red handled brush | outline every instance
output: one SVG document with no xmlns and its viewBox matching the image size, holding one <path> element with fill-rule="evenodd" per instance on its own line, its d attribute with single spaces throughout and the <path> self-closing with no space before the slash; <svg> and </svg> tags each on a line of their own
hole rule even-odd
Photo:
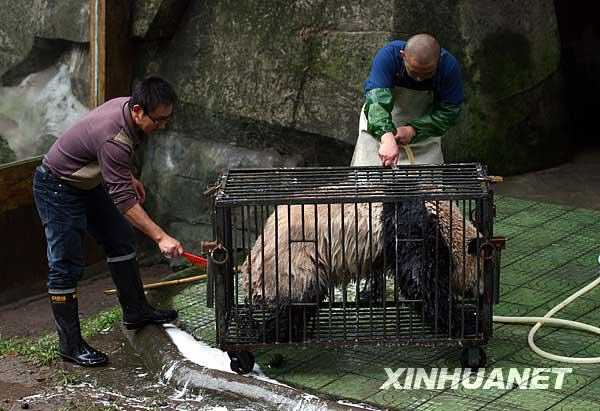
<svg viewBox="0 0 600 411">
<path fill-rule="evenodd" d="M 185 258 L 192 264 L 201 267 L 207 267 L 207 259 L 201 256 L 199 256 L 185 251 L 180 255 Z"/>
</svg>

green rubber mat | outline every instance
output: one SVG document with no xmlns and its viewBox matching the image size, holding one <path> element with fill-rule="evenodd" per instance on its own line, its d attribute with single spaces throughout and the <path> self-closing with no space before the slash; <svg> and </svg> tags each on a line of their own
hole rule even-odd
<svg viewBox="0 0 600 411">
<path fill-rule="evenodd" d="M 333 348 L 277 345 L 255 353 L 257 362 L 268 376 L 313 393 L 347 399 L 356 403 L 367 403 L 380 408 L 431 410 L 545 410 L 600 409 L 600 365 L 575 365 L 545 360 L 531 351 L 526 343 L 530 326 L 494 324 L 494 337 L 485 348 L 487 356 L 486 382 L 495 368 L 508 374 L 511 367 L 524 374 L 526 369 L 545 368 L 571 368 L 571 372 L 564 374 L 563 386 L 556 389 L 556 373 L 546 373 L 549 389 L 523 389 L 540 380 L 534 371 L 519 384 L 473 388 L 467 382 L 476 380 L 476 375 L 462 375 L 454 386 L 447 384 L 442 387 L 406 386 L 404 376 L 398 379 L 400 389 L 392 386 L 385 390 L 388 374 L 402 368 L 419 369 L 431 376 L 432 370 L 445 368 L 451 373 L 460 367 L 460 348 L 443 346 L 430 347 L 382 345 L 360 345 L 350 348 Z M 597 277 L 599 273 L 597 259 L 600 252 L 600 212 L 500 196 L 496 196 L 496 211 L 495 234 L 505 236 L 507 240 L 501 263 L 501 303 L 495 307 L 495 315 L 541 316 L 572 293 Z M 197 338 L 211 345 L 215 344 L 214 310 L 206 308 L 206 283 L 198 283 L 186 288 L 175 296 L 174 301 L 184 328 Z M 536 343 L 544 350 L 567 356 L 600 356 L 600 339 L 582 332 L 543 327 L 536 335 Z M 600 326 L 600 288 L 581 298 L 559 313 L 558 317 L 586 322 L 596 326 Z M 283 359 L 280 364 L 274 364 L 274 358 Z"/>
</svg>

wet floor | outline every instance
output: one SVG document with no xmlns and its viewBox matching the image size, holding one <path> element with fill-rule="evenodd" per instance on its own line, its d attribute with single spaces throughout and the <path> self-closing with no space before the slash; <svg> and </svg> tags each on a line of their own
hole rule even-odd
<svg viewBox="0 0 600 411">
<path fill-rule="evenodd" d="M 148 372 L 143 365 L 140 357 L 126 343 L 121 331 L 117 329 L 93 339 L 94 345 L 102 348 L 108 352 L 111 362 L 110 366 L 94 369 L 87 369 L 59 361 L 50 367 L 51 382 L 19 400 L 14 404 L 13 409 L 22 408 L 36 410 L 94 410 L 98 409 L 127 410 L 257 410 L 265 411 L 276 409 L 274 405 L 258 404 L 244 398 L 222 396 L 212 393 L 182 389 L 176 389 L 169 385 L 158 375 Z"/>
<path fill-rule="evenodd" d="M 600 192 L 594 188 L 600 186 L 600 150 L 580 154 L 575 162 L 523 176 L 509 177 L 499 186 L 497 231 L 511 240 L 503 258 L 500 313 L 505 315 L 542 314 L 546 308 L 596 275 L 600 219 L 597 215 L 573 207 L 600 210 Z M 451 403 L 460 405 L 465 409 L 490 406 L 497 403 L 498 409 L 568 408 L 572 406 L 597 407 L 596 393 L 600 386 L 597 367 L 575 367 L 567 392 L 549 392 L 542 396 L 531 396 L 529 403 L 521 391 L 475 396 L 458 393 L 429 393 L 410 402 L 407 394 L 377 392 L 385 376 L 383 366 L 403 364 L 407 361 L 422 361 L 455 364 L 454 352 L 429 350 L 425 353 L 407 348 L 385 352 L 378 348 L 363 347 L 355 350 L 336 351 L 286 350 L 284 367 L 270 369 L 267 364 L 273 350 L 258 355 L 257 359 L 269 376 L 291 385 L 300 386 L 315 393 L 326 393 L 399 408 L 421 405 L 427 409 L 443 408 Z M 106 350 L 111 359 L 111 366 L 94 370 L 58 363 L 51 366 L 52 380 L 15 404 L 39 410 L 114 409 L 122 410 L 153 409 L 184 410 L 274 410 L 277 405 L 256 404 L 244 398 L 225 397 L 209 393 L 175 389 L 156 375 L 146 371 L 140 358 L 130 350 L 119 328 L 94 338 L 93 344 Z M 207 342 L 214 342 L 214 319 L 212 310 L 206 309 L 204 293 L 199 294 L 198 285 L 184 289 L 173 287 L 170 295 L 164 294 L 164 305 L 173 305 L 182 311 L 187 331 Z M 495 329 L 495 337 L 488 349 L 490 361 L 502 365 L 515 364 L 521 367 L 542 364 L 524 344 L 527 327 L 498 325 Z M 599 355 L 599 344 L 587 335 L 548 329 L 541 333 L 545 343 L 552 348 L 567 349 L 582 355 Z M 570 318 L 597 321 L 600 311 L 596 293 L 575 304 L 566 313 Z M 534 201 L 516 201 L 515 197 Z M 326 364 L 336 364 L 331 370 Z M 544 202 L 565 205 L 556 206 Z"/>
</svg>

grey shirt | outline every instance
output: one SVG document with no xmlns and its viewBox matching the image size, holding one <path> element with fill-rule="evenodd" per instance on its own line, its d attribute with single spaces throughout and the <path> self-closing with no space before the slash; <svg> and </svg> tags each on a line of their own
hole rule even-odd
<svg viewBox="0 0 600 411">
<path fill-rule="evenodd" d="M 127 103 L 131 97 L 121 97 L 110 100 L 86 114 L 58 138 L 44 158 L 43 163 L 52 173 L 76 187 L 83 189 L 91 189 L 104 182 L 108 192 L 116 205 L 121 212 L 125 212 L 139 202 L 132 181 L 132 174 L 130 164 L 135 148 L 144 134 L 133 122 Z"/>
</svg>

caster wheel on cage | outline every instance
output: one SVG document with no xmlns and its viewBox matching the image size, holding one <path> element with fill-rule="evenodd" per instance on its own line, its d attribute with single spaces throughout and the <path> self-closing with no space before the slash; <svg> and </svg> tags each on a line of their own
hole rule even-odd
<svg viewBox="0 0 600 411">
<path fill-rule="evenodd" d="M 240 352 L 228 352 L 230 359 L 230 366 L 231 370 L 239 374 L 247 374 L 251 372 L 254 366 L 255 362 L 255 358 L 253 354 L 246 351 Z"/>
<path fill-rule="evenodd" d="M 485 367 L 487 361 L 487 357 L 484 349 L 478 346 L 466 346 L 462 351 L 460 360 L 463 368 L 469 368 L 477 370 L 477 369 Z"/>
</svg>

